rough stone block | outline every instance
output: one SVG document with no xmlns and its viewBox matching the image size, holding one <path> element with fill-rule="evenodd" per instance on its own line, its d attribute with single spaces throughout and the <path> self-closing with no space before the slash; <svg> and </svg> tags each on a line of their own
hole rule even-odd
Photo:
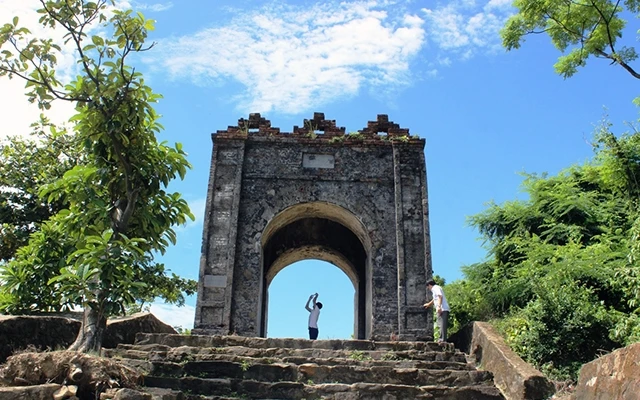
<svg viewBox="0 0 640 400">
<path fill-rule="evenodd" d="M 109 348 L 113 348 L 120 344 L 134 344 L 136 333 L 164 333 L 175 334 L 177 333 L 174 328 L 164 323 L 158 319 L 151 313 L 138 313 L 129 316 L 116 318 L 108 320 L 103 342 L 103 347 Z"/>
<path fill-rule="evenodd" d="M 24 386 L 4 387 L 0 387 L 0 399 L 5 400 L 37 400 L 52 399 L 55 392 L 62 386 L 58 384 L 42 384 L 44 385 Z"/>
<path fill-rule="evenodd" d="M 608 354 L 582 366 L 577 386 L 572 398 L 576 400 L 596 400 L 605 399 L 634 400 L 640 398 L 640 343 L 636 343 Z"/>
</svg>

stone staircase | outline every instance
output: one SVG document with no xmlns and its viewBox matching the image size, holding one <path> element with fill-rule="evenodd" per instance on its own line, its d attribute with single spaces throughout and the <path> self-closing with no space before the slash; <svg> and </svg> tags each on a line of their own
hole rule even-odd
<svg viewBox="0 0 640 400">
<path fill-rule="evenodd" d="M 103 350 L 105 356 L 119 359 L 143 372 L 145 390 L 158 400 L 296 399 L 371 400 L 420 399 L 483 400 L 505 399 L 495 386 L 491 373 L 477 370 L 472 363 L 468 363 L 465 354 L 454 349 L 453 345 L 424 342 L 382 342 L 363 340 L 337 340 L 271 339 L 234 336 L 195 336 L 156 334 L 138 334 L 135 344 Z"/>
</svg>

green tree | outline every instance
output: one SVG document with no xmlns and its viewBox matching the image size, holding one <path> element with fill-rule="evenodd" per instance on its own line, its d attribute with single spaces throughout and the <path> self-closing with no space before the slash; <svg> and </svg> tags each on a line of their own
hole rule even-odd
<svg viewBox="0 0 640 400">
<path fill-rule="evenodd" d="M 127 63 L 130 57 L 151 48 L 145 45 L 147 32 L 153 28 L 153 21 L 145 19 L 142 14 L 106 7 L 114 1 L 41 0 L 40 21 L 45 27 L 64 32 L 64 37 L 59 43 L 50 38 L 36 38 L 15 18 L 0 29 L 0 75 L 25 79 L 28 97 L 45 111 L 53 100 L 69 101 L 75 104 L 76 115 L 71 118 L 74 144 L 85 160 L 66 172 L 62 178 L 42 187 L 40 193 L 49 203 L 60 202 L 69 206 L 49 219 L 40 235 L 32 235 L 29 243 L 10 264 L 17 265 L 41 250 L 40 256 L 31 260 L 33 267 L 58 265 L 58 273 L 47 282 L 61 295 L 63 305 L 82 305 L 85 309 L 81 330 L 71 349 L 83 351 L 100 349 L 107 316 L 124 312 L 124 307 L 158 292 L 151 285 L 162 282 L 161 295 L 179 302 L 183 295 L 174 289 L 184 289 L 186 281 L 164 277 L 164 267 L 154 262 L 154 254 L 163 252 L 176 238 L 172 226 L 193 218 L 186 202 L 178 193 L 169 193 L 166 189 L 172 179 L 184 176 L 190 166 L 180 144 L 171 147 L 157 142 L 155 134 L 162 129 L 152 105 L 160 99 L 145 83 L 141 74 Z M 76 54 L 80 71 L 74 81 L 64 84 L 56 76 L 56 58 L 65 46 Z M 59 249 L 62 254 L 42 250 L 50 243 L 50 232 L 60 236 Z"/>
<path fill-rule="evenodd" d="M 478 280 L 480 292 L 487 293 L 482 304 L 485 308 L 470 308 L 478 314 L 501 318 L 500 324 L 510 343 L 519 354 L 552 375 L 575 376 L 581 363 L 591 360 L 601 351 L 632 343 L 640 338 L 640 269 L 638 258 L 640 244 L 640 133 L 615 135 L 605 120 L 596 132 L 594 142 L 595 156 L 592 162 L 571 168 L 553 177 L 529 175 L 524 184 L 529 201 L 490 205 L 488 210 L 469 219 L 486 240 L 490 255 L 488 261 L 468 267 L 464 275 Z M 593 56 L 621 66 L 633 77 L 640 78 L 632 64 L 638 57 L 633 45 L 622 43 L 626 20 L 640 14 L 640 2 L 636 0 L 616 1 L 604 0 L 514 0 L 518 13 L 509 19 L 501 33 L 506 50 L 517 49 L 527 35 L 545 33 L 562 54 L 555 65 L 556 72 L 565 78 L 570 77 Z"/>
<path fill-rule="evenodd" d="M 79 161 L 70 148 L 71 143 L 67 135 L 57 132 L 54 127 L 49 126 L 50 134 L 45 136 L 43 131 L 38 131 L 38 137 L 45 138 L 41 144 L 36 140 L 17 136 L 9 138 L 6 143 L 0 144 L 0 163 L 3 167 L 0 171 L 0 262 L 6 262 L 14 257 L 17 249 L 27 244 L 29 236 L 39 228 L 40 224 L 66 206 L 58 201 L 50 203 L 39 197 L 39 190 L 42 186 L 62 177 L 65 172 L 73 167 Z M 41 126 L 47 127 L 47 121 L 43 119 Z"/>
<path fill-rule="evenodd" d="M 587 59 L 592 56 L 605 59 L 622 67 L 634 77 L 640 79 L 640 75 L 631 64 L 638 58 L 634 46 L 621 45 L 622 34 L 626 24 L 625 15 L 633 17 L 630 13 L 637 14 L 640 10 L 640 0 L 515 0 L 513 5 L 518 9 L 518 13 L 509 18 L 501 33 L 504 47 L 508 50 L 519 48 L 525 36 L 532 34 L 547 33 L 556 48 L 566 54 L 559 57 L 555 67 L 556 72 L 566 78 L 576 73 L 578 68 L 586 65 Z"/>
<path fill-rule="evenodd" d="M 580 365 L 597 357 L 601 352 L 629 344 L 640 337 L 640 278 L 640 267 L 636 256 L 638 224 L 637 187 L 635 177 L 640 166 L 640 150 L 638 134 L 621 135 L 613 140 L 609 125 L 605 123 L 595 135 L 595 158 L 586 164 L 569 168 L 555 176 L 527 174 L 523 184 L 528 200 L 492 204 L 483 212 L 470 218 L 471 225 L 477 228 L 485 240 L 489 255 L 487 261 L 463 267 L 464 280 L 447 285 L 455 327 L 479 319 L 497 321 L 510 345 L 524 358 L 555 377 L 576 377 Z"/>
</svg>

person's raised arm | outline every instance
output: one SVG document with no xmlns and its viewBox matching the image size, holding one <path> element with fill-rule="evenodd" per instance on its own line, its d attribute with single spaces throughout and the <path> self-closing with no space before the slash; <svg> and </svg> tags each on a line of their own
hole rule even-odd
<svg viewBox="0 0 640 400">
<path fill-rule="evenodd" d="M 305 306 L 305 309 L 310 312 L 312 311 L 312 308 L 310 307 L 310 303 L 313 299 L 313 307 L 315 307 L 315 300 L 314 295 L 310 295 L 308 300 Z"/>
</svg>

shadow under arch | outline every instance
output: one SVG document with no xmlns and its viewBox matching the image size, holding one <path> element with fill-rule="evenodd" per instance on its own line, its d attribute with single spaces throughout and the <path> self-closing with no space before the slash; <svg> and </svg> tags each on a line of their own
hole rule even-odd
<svg viewBox="0 0 640 400">
<path fill-rule="evenodd" d="M 262 250 L 262 271 L 263 281 L 260 329 L 260 336 L 265 337 L 268 317 L 268 288 L 276 274 L 294 262 L 309 259 L 316 259 L 328 262 L 336 266 L 346 274 L 354 285 L 355 292 L 354 305 L 354 336 L 359 339 L 366 339 L 371 331 L 371 300 L 371 259 L 370 255 L 371 243 L 364 225 L 349 211 L 337 205 L 324 202 L 309 202 L 292 206 L 277 214 L 266 226 L 261 238 Z"/>
</svg>

